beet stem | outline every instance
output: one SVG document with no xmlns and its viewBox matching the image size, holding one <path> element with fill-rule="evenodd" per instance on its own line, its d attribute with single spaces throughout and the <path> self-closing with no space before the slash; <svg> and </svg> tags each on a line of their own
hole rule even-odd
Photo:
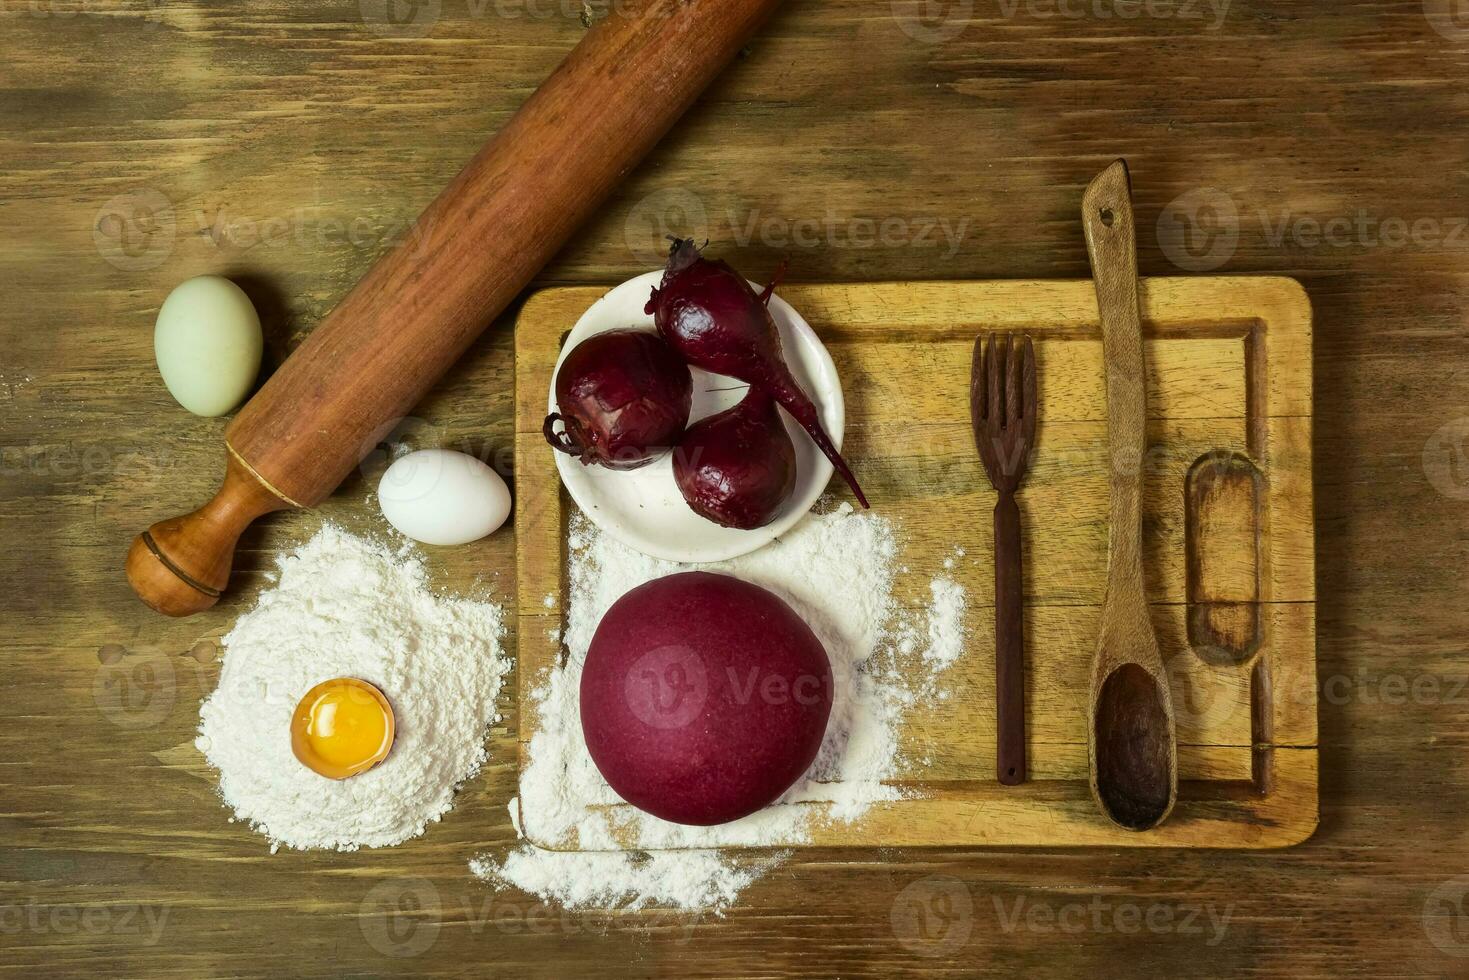
<svg viewBox="0 0 1469 980">
<path fill-rule="evenodd" d="M 769 387 L 776 399 L 806 431 L 849 486 L 864 510 L 871 508 L 861 488 L 842 456 L 835 448 L 820 421 L 814 404 L 792 379 L 777 379 Z"/>
<path fill-rule="evenodd" d="M 701 248 L 691 239 L 680 239 L 674 236 L 668 236 L 671 242 L 669 259 L 666 275 L 679 272 L 696 262 L 701 256 Z"/>
<path fill-rule="evenodd" d="M 775 396 L 807 432 L 849 486 L 864 509 L 870 509 L 870 505 L 854 476 L 841 455 L 835 448 L 821 424 L 814 404 L 792 379 L 784 379 L 774 386 L 777 390 Z M 760 303 L 768 309 L 770 299 L 787 272 L 788 260 L 783 259 L 759 297 Z"/>
<path fill-rule="evenodd" d="M 760 302 L 767 308 L 775 290 L 783 279 L 788 269 L 788 260 L 782 259 L 774 274 L 760 295 Z"/>
</svg>

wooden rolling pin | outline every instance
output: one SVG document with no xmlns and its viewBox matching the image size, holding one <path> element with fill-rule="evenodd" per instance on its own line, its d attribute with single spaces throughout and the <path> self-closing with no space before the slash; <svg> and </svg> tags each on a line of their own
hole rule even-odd
<svg viewBox="0 0 1469 980">
<path fill-rule="evenodd" d="M 226 429 L 227 468 L 222 487 L 208 504 L 188 515 L 159 522 L 135 539 L 126 561 L 127 576 L 138 595 L 155 610 L 173 616 L 191 615 L 213 605 L 227 585 L 237 538 L 255 518 L 277 509 L 313 506 L 327 497 L 527 285 L 724 68 L 782 0 L 645 0 L 614 5 L 616 12 L 596 25 L 515 115 L 423 213 L 413 239 L 383 257 L 245 406 Z"/>
</svg>

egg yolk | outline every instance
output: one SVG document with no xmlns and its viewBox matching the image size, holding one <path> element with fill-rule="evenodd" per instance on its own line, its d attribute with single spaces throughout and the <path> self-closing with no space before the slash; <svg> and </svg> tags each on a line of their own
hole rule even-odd
<svg viewBox="0 0 1469 980">
<path fill-rule="evenodd" d="M 368 770 L 383 760 L 390 750 L 394 734 L 393 714 L 386 698 L 374 686 L 354 678 L 339 678 L 316 685 L 301 699 L 292 720 L 292 748 L 298 760 L 319 774 L 334 779 L 343 779 Z"/>
</svg>

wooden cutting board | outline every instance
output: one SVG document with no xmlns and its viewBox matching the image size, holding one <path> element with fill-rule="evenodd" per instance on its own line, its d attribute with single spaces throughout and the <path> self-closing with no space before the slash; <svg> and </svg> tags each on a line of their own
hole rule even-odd
<svg viewBox="0 0 1469 980">
<path fill-rule="evenodd" d="M 1086 706 L 1106 564 L 1107 467 L 1101 343 L 1091 281 L 1006 281 L 791 285 L 780 291 L 822 336 L 843 378 L 848 417 L 844 450 L 879 513 L 896 522 L 910 573 L 896 577 L 897 598 L 919 604 L 931 577 L 958 543 L 967 554 L 949 574 L 968 590 L 968 652 L 941 677 L 952 697 L 913 707 L 901 738 L 916 766 L 901 780 L 908 797 L 878 806 L 853 825 L 814 820 L 813 846 L 915 845 L 1280 847 L 1309 837 L 1318 822 L 1310 305 L 1299 283 L 1282 277 L 1148 278 L 1142 281 L 1149 413 L 1143 544 L 1153 617 L 1170 675 L 1178 721 L 1180 800 L 1172 818 L 1158 830 L 1139 834 L 1116 829 L 1099 814 L 1087 790 Z M 1022 329 L 1034 337 L 1040 377 L 1039 429 L 1030 474 L 1020 495 L 1024 529 L 1029 783 L 1007 788 L 995 780 L 992 510 L 994 499 L 973 446 L 967 403 L 971 347 L 978 333 Z M 543 290 L 526 303 L 516 325 L 516 448 L 521 758 L 538 722 L 531 694 L 557 659 L 564 597 L 565 523 L 571 509 L 540 431 L 560 340 L 602 288 Z M 534 840 L 534 814 L 522 815 Z"/>
</svg>

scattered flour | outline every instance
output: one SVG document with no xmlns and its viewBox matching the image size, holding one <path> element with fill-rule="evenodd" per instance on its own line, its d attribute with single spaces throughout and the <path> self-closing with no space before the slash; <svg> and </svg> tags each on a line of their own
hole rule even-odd
<svg viewBox="0 0 1469 980">
<path fill-rule="evenodd" d="M 788 601 L 820 637 L 832 661 L 836 696 L 826 738 L 811 771 L 775 805 L 743 819 L 716 827 L 690 827 L 667 822 L 628 807 L 606 809 L 620 800 L 596 771 L 582 737 L 577 706 L 581 671 L 593 632 L 610 605 L 635 586 L 689 567 L 640 555 L 576 516 L 570 532 L 570 594 L 563 664 L 551 671 L 526 710 L 538 710 L 540 723 L 511 813 L 517 832 L 566 850 L 544 850 L 527 842 L 499 860 L 483 855 L 470 863 L 473 873 L 502 887 L 511 885 L 568 908 L 639 908 L 650 905 L 720 911 L 784 856 L 778 851 L 758 856 L 731 854 L 716 847 L 779 847 L 807 841 L 814 820 L 853 822 L 877 802 L 900 796 L 887 782 L 900 772 L 898 742 L 903 715 L 921 693 L 933 691 L 935 673 L 951 663 L 962 648 L 964 589 L 946 579 L 934 585 L 934 602 L 922 630 L 892 596 L 897 544 L 889 521 L 844 505 L 827 514 L 813 514 L 780 540 L 748 556 L 708 566 L 764 586 Z M 920 658 L 903 657 L 926 636 L 928 643 Z M 625 842 L 643 850 L 619 850 Z"/>
<path fill-rule="evenodd" d="M 279 558 L 279 580 L 223 639 L 224 657 L 218 687 L 202 706 L 197 746 L 219 772 L 220 793 L 235 815 L 269 838 L 272 847 L 353 849 L 390 846 L 416 836 L 451 807 L 455 787 L 476 773 L 484 760 L 486 727 L 496 720 L 495 700 L 509 663 L 500 650 L 501 616 L 498 606 L 487 602 L 436 597 L 429 589 L 423 563 L 408 546 L 396 552 L 328 525 L 293 553 Z M 359 677 L 381 688 L 393 706 L 398 734 L 392 752 L 380 766 L 350 779 L 334 781 L 315 774 L 293 757 L 288 726 L 299 699 L 318 682 L 341 676 Z"/>
<path fill-rule="evenodd" d="M 470 861 L 470 871 L 483 878 L 517 884 L 520 888 L 567 908 L 639 908 L 655 906 L 685 909 L 720 909 L 732 903 L 744 888 L 780 859 L 779 855 L 735 864 L 713 850 L 669 851 L 634 856 L 623 852 L 546 851 L 526 845 L 511 853 L 498 865 L 482 857 Z"/>
<path fill-rule="evenodd" d="M 923 653 L 924 660 L 942 669 L 952 665 L 964 651 L 965 637 L 963 620 L 966 603 L 966 595 L 963 587 L 949 578 L 941 576 L 933 579 L 930 585 L 932 600 L 928 610 L 928 644 Z"/>
</svg>

